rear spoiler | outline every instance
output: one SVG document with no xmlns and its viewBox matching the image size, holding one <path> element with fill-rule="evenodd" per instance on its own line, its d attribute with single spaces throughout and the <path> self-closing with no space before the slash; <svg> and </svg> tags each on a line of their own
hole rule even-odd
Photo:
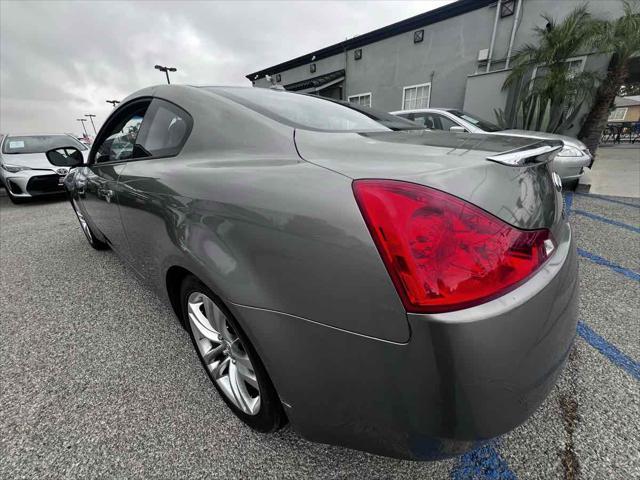
<svg viewBox="0 0 640 480">
<path fill-rule="evenodd" d="M 530 164 L 539 164 L 546 163 L 552 160 L 558 152 L 564 145 L 561 140 L 544 140 L 523 147 L 503 152 L 487 157 L 487 160 L 510 166 L 524 166 Z"/>
</svg>

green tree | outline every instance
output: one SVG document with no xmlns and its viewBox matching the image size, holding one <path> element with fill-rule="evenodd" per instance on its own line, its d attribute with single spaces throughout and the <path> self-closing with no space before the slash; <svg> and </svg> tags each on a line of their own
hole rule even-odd
<svg viewBox="0 0 640 480">
<path fill-rule="evenodd" d="M 599 86 L 592 107 L 583 124 L 579 136 L 594 156 L 597 150 L 601 134 L 606 125 L 610 110 L 617 94 L 627 78 L 630 58 L 640 53 L 640 13 L 638 3 L 624 0 L 623 5 L 624 12 L 623 16 L 611 21 L 602 20 L 595 23 L 595 31 L 592 40 L 593 46 L 599 51 L 612 53 L 606 76 Z"/>
<path fill-rule="evenodd" d="M 584 103 L 592 97 L 598 77 L 596 73 L 579 69 L 568 59 L 583 54 L 593 43 L 596 25 L 585 5 L 572 10 L 562 21 L 558 22 L 547 14 L 541 15 L 547 25 L 534 28 L 536 42 L 526 44 L 515 53 L 513 63 L 513 68 L 503 85 L 503 89 L 513 88 L 517 93 L 514 107 L 508 114 L 502 111 L 496 111 L 496 115 L 502 126 L 554 132 L 562 131 L 571 125 Z"/>
</svg>

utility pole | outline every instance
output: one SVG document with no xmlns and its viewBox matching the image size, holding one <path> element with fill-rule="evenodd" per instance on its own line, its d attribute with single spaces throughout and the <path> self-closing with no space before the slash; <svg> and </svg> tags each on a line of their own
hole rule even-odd
<svg viewBox="0 0 640 480">
<path fill-rule="evenodd" d="M 97 135 L 97 131 L 95 125 L 93 121 L 93 118 L 97 116 L 93 114 L 85 114 L 85 117 L 89 117 L 90 120 L 95 134 Z"/>
<path fill-rule="evenodd" d="M 168 67 L 159 65 L 155 65 L 154 68 L 165 73 L 168 85 L 169 83 L 170 85 L 169 73 L 167 72 L 174 72 L 178 70 L 174 67 Z"/>
<path fill-rule="evenodd" d="M 88 137 L 88 133 L 85 126 L 84 122 L 86 122 L 86 119 L 82 118 L 81 119 L 77 119 L 77 121 L 81 122 L 82 126 L 86 136 Z"/>
<path fill-rule="evenodd" d="M 106 100 L 106 103 L 110 103 L 115 108 L 118 103 L 120 103 L 120 101 L 118 100 Z"/>
</svg>

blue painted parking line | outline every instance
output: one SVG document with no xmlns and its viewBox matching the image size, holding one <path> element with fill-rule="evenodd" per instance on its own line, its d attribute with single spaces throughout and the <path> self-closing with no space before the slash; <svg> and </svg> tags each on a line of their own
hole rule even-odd
<svg viewBox="0 0 640 480">
<path fill-rule="evenodd" d="M 499 454 L 493 445 L 489 444 L 462 455 L 459 460 L 457 465 L 452 471 L 450 476 L 451 480 L 516 480 L 517 476 L 512 472 L 504 459 Z"/>
<path fill-rule="evenodd" d="M 615 199 L 607 197 L 602 195 L 596 194 L 581 193 L 575 192 L 576 195 L 599 199 L 601 200 L 623 205 L 636 208 L 640 208 L 640 204 L 636 204 Z"/>
<path fill-rule="evenodd" d="M 621 274 L 633 280 L 640 282 L 640 274 L 630 269 L 615 264 L 604 258 L 579 248 L 577 250 L 579 255 L 591 261 L 596 264 L 600 265 L 605 266 L 616 272 Z"/>
<path fill-rule="evenodd" d="M 599 335 L 583 322 L 579 320 L 577 328 L 578 334 L 593 347 L 605 356 L 612 362 L 632 375 L 635 379 L 640 381 L 640 363 L 627 356 L 616 347 Z"/>
<path fill-rule="evenodd" d="M 584 216 L 588 218 L 619 227 L 631 231 L 635 233 L 640 233 L 640 228 L 630 225 L 598 215 L 583 210 L 577 209 L 573 209 L 571 213 L 578 214 Z"/>
<path fill-rule="evenodd" d="M 572 211 L 573 196 L 573 192 L 567 192 L 564 196 L 564 209 L 566 217 L 569 217 Z"/>
</svg>

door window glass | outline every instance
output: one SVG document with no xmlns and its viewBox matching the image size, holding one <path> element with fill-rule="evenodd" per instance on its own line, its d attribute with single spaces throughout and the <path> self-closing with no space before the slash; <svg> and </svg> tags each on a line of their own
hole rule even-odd
<svg viewBox="0 0 640 480">
<path fill-rule="evenodd" d="M 192 124 L 191 116 L 186 112 L 180 108 L 168 102 L 158 99 L 154 99 L 145 117 L 146 121 L 139 141 L 146 152 L 153 156 L 167 156 L 176 155 L 184 144 L 191 130 Z"/>
<path fill-rule="evenodd" d="M 118 161 L 143 157 L 148 155 L 137 143 L 138 135 L 148 104 L 145 104 L 124 117 L 112 127 L 108 135 L 96 150 L 95 161 L 98 163 L 110 161 Z"/>
<path fill-rule="evenodd" d="M 451 127 L 455 126 L 459 126 L 457 124 L 448 118 L 442 115 L 437 115 L 440 125 L 440 129 L 447 131 L 449 131 Z"/>
<path fill-rule="evenodd" d="M 428 129 L 441 129 L 439 126 L 439 121 L 437 124 L 435 119 L 435 115 L 431 113 L 414 113 L 415 117 L 414 121 L 418 123 Z"/>
</svg>

